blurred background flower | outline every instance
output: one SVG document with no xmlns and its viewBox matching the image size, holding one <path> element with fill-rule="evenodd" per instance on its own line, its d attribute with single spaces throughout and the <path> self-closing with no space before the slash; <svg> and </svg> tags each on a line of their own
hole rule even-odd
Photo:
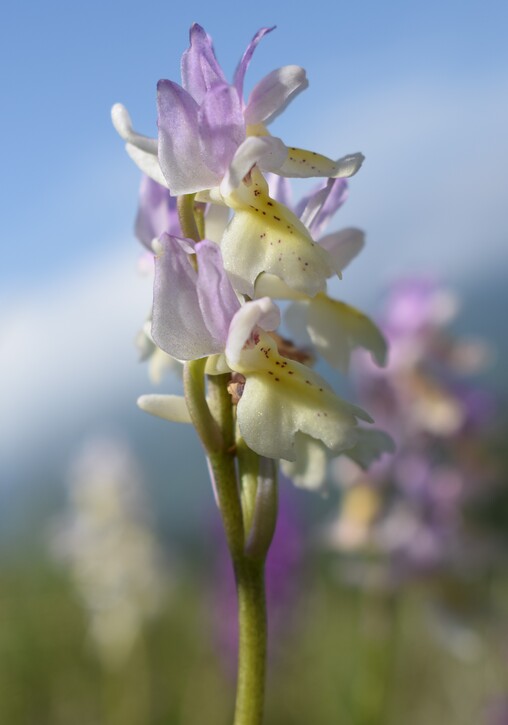
<svg viewBox="0 0 508 725">
<path fill-rule="evenodd" d="M 163 555 L 156 541 L 144 498 L 141 475 L 133 458 L 127 447 L 118 441 L 99 439 L 86 443 L 73 462 L 69 478 L 69 498 L 68 511 L 55 526 L 52 545 L 56 558 L 67 565 L 81 601 L 88 614 L 90 636 L 105 667 L 117 668 L 129 657 L 136 644 L 141 640 L 144 622 L 158 614 L 163 606 L 168 606 L 167 595 L 171 579 L 168 568 L 163 565 Z"/>
</svg>

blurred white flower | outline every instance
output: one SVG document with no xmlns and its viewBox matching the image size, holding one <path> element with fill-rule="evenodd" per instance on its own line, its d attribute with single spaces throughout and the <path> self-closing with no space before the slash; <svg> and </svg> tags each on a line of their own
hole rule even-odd
<svg viewBox="0 0 508 725">
<path fill-rule="evenodd" d="M 107 667 L 116 668 L 126 659 L 140 636 L 144 622 L 159 612 L 167 592 L 167 578 L 162 562 L 162 556 L 152 531 L 141 489 L 141 476 L 131 453 L 126 445 L 114 440 L 97 439 L 86 444 L 74 460 L 69 477 L 69 503 L 68 510 L 58 525 L 52 544 L 57 558 L 69 566 L 72 578 L 89 618 L 89 632 L 101 659 Z"/>
</svg>

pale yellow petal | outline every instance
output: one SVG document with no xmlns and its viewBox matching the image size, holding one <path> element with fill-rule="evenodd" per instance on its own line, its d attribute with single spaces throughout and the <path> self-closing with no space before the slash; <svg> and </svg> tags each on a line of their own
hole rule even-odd
<svg viewBox="0 0 508 725">
<path fill-rule="evenodd" d="M 281 461 L 281 469 L 286 476 L 298 487 L 315 491 L 326 491 L 326 478 L 329 456 L 329 452 L 322 442 L 304 434 L 297 433 L 295 437 L 296 453 L 296 461 Z"/>
<path fill-rule="evenodd" d="M 311 296 L 325 288 L 327 277 L 334 273 L 329 263 L 328 252 L 313 241 L 307 229 L 290 210 L 269 196 L 267 183 L 260 172 L 254 168 L 249 184 L 244 183 L 225 199 L 235 213 L 224 234 L 221 244 L 221 249 L 225 267 L 236 289 L 240 292 L 254 297 L 256 278 L 262 273 L 269 273 L 281 279 L 291 288 Z"/>
<path fill-rule="evenodd" d="M 322 378 L 308 367 L 280 356 L 274 341 L 268 334 L 261 333 L 257 344 L 244 350 L 234 368 L 246 377 L 245 387 L 237 408 L 237 419 L 241 433 L 248 446 L 261 455 L 272 458 L 282 458 L 294 461 L 296 457 L 295 436 L 299 431 L 322 441 L 330 450 L 337 452 L 352 447 L 355 443 L 357 418 L 371 422 L 370 417 L 363 411 L 339 398 Z"/>
<path fill-rule="evenodd" d="M 283 164 L 277 172 L 282 176 L 299 178 L 318 177 L 338 178 L 349 177 L 355 174 L 360 168 L 364 159 L 363 155 L 360 153 L 351 154 L 336 161 L 315 152 L 293 147 L 289 147 L 289 153 Z"/>
<path fill-rule="evenodd" d="M 174 395 L 161 395 L 152 394 L 141 396 L 137 402 L 139 407 L 146 412 L 169 421 L 183 423 L 189 423 L 191 422 L 186 403 L 185 398 Z"/>
<path fill-rule="evenodd" d="M 309 300 L 307 324 L 307 328 L 312 341 L 318 350 L 329 363 L 346 373 L 349 367 L 351 353 L 355 348 L 360 347 L 369 350 L 378 365 L 384 365 L 386 360 L 387 347 L 385 339 L 374 323 L 365 315 L 355 308 L 344 303 L 330 298 L 322 293 Z"/>
</svg>

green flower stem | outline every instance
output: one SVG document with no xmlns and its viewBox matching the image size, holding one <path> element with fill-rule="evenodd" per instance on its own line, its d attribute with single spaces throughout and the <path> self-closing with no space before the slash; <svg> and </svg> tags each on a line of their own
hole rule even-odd
<svg viewBox="0 0 508 725">
<path fill-rule="evenodd" d="M 204 371 L 206 363 L 206 358 L 195 360 L 184 363 L 183 378 L 187 408 L 193 424 L 208 454 L 219 453 L 223 448 L 223 438 L 218 423 L 211 413 L 206 399 L 206 395 Z"/>
<path fill-rule="evenodd" d="M 264 575 L 264 562 L 250 559 L 245 556 L 235 563 L 235 573 L 237 585 L 239 620 L 239 657 L 237 691 L 234 725 L 261 725 L 263 718 L 266 665 L 266 648 L 267 632 Z"/>
<path fill-rule="evenodd" d="M 181 228 L 184 236 L 195 241 L 200 241 L 201 238 L 196 220 L 194 204 L 195 194 L 179 195 L 177 201 L 177 209 Z"/>
<path fill-rule="evenodd" d="M 235 464 L 234 423 L 231 399 L 227 390 L 228 376 L 208 376 L 208 402 L 206 397 L 204 369 L 207 361 L 195 360 L 186 363 L 184 369 L 184 389 L 189 413 L 204 446 L 211 466 L 228 545 L 231 554 L 237 587 L 239 620 L 239 644 L 238 677 L 234 725 L 261 725 L 263 715 L 266 665 L 266 638 L 267 634 L 264 577 L 264 562 L 269 541 L 260 556 L 252 557 L 245 552 L 246 533 Z M 256 472 L 260 468 L 257 461 Z"/>
<path fill-rule="evenodd" d="M 254 514 L 258 482 L 259 464 L 259 456 L 246 445 L 243 439 L 239 436 L 236 441 L 239 473 L 240 475 L 241 499 L 244 520 L 244 524 L 246 533 L 250 531 Z"/>
<path fill-rule="evenodd" d="M 234 560 L 243 554 L 244 536 L 243 518 L 237 483 L 234 453 L 234 449 L 229 438 L 228 429 L 232 428 L 232 422 L 228 423 L 226 401 L 229 405 L 229 416 L 232 417 L 231 402 L 226 400 L 225 395 L 228 395 L 224 379 L 214 382 L 212 375 L 209 380 L 210 400 L 213 411 L 213 415 L 206 400 L 204 369 L 207 362 L 204 358 L 184 363 L 184 388 L 187 405 L 191 419 L 205 448 L 213 476 L 229 549 Z"/>
<path fill-rule="evenodd" d="M 208 376 L 208 400 L 210 410 L 222 434 L 223 444 L 226 451 L 234 454 L 235 440 L 235 425 L 232 407 L 231 397 L 227 389 L 228 384 L 230 380 L 230 373 L 222 375 L 214 375 Z"/>
</svg>

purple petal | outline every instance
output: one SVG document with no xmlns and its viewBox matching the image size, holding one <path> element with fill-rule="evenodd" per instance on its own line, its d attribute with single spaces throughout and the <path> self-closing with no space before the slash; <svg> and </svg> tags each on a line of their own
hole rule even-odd
<svg viewBox="0 0 508 725">
<path fill-rule="evenodd" d="M 181 74 L 183 87 L 200 105 L 207 91 L 218 83 L 225 83 L 226 79 L 215 55 L 211 38 L 199 24 L 194 23 L 190 30 L 190 47 L 183 53 L 181 61 Z"/>
<path fill-rule="evenodd" d="M 327 193 L 320 208 L 317 212 L 310 229 L 313 236 L 319 236 L 328 224 L 332 216 L 337 212 L 347 199 L 349 194 L 348 189 L 348 183 L 346 179 L 342 178 L 328 180 Z"/>
<path fill-rule="evenodd" d="M 264 175 L 269 187 L 269 195 L 274 199 L 288 208 L 292 208 L 292 190 L 291 183 L 287 178 L 271 172 L 268 172 Z"/>
<path fill-rule="evenodd" d="M 249 65 L 255 49 L 262 38 L 267 34 L 274 30 L 276 26 L 273 26 L 269 28 L 261 28 L 253 37 L 246 49 L 235 72 L 234 79 L 234 84 L 238 92 L 239 97 L 243 99 L 243 85 L 246 71 Z"/>
<path fill-rule="evenodd" d="M 305 218 L 304 212 L 308 207 L 311 200 L 320 194 L 325 190 L 327 186 L 328 180 L 324 182 L 321 180 L 317 185 L 313 187 L 312 191 L 302 196 L 296 205 L 294 211 L 297 216 L 301 219 Z"/>
<path fill-rule="evenodd" d="M 314 238 L 318 237 L 327 225 L 332 217 L 344 203 L 348 197 L 348 185 L 345 179 L 340 178 L 338 179 L 329 179 L 325 186 L 318 189 L 302 200 L 299 206 L 298 212 L 303 223 L 308 227 L 311 234 Z"/>
<path fill-rule="evenodd" d="M 332 233 L 323 237 L 319 240 L 319 245 L 328 251 L 330 256 L 330 264 L 336 273 L 340 275 L 353 259 L 357 256 L 364 246 L 365 242 L 365 235 L 361 230 L 354 228 L 347 228 L 338 232 Z"/>
<path fill-rule="evenodd" d="M 245 124 L 241 104 L 236 89 L 224 82 L 207 91 L 198 114 L 198 120 L 202 155 L 206 164 L 212 172 L 222 177 L 229 165 L 238 147 L 245 138 Z"/>
<path fill-rule="evenodd" d="M 220 350 L 224 350 L 231 321 L 234 315 L 241 306 L 224 269 L 221 253 L 218 245 L 208 240 L 204 240 L 196 245 L 196 251 L 198 266 L 197 292 L 203 319 L 212 337 Z"/>
<path fill-rule="evenodd" d="M 262 79 L 254 88 L 249 98 L 245 112 L 245 119 L 247 124 L 268 123 L 283 111 L 292 99 L 308 86 L 305 69 L 295 65 L 288 65 L 273 71 Z"/>
<path fill-rule="evenodd" d="M 200 358 L 220 351 L 206 325 L 201 312 L 196 285 L 197 281 L 197 274 L 182 246 L 181 240 L 165 234 L 161 238 L 162 252 L 155 257 L 155 272 L 152 335 L 155 342 L 161 349 L 177 359 L 188 360 Z"/>
<path fill-rule="evenodd" d="M 153 252 L 151 244 L 153 239 L 159 238 L 163 232 L 179 235 L 181 233 L 176 206 L 176 199 L 170 196 L 168 189 L 162 186 L 145 175 L 142 179 L 140 187 L 139 204 L 135 225 L 135 233 L 137 237 L 149 250 Z"/>
<path fill-rule="evenodd" d="M 177 196 L 182 194 L 193 193 L 216 186 L 219 180 L 203 163 L 199 144 L 198 105 L 188 93 L 177 84 L 167 80 L 161 80 L 158 84 L 158 113 L 159 141 L 158 152 L 160 165 L 173 195 Z"/>
</svg>

